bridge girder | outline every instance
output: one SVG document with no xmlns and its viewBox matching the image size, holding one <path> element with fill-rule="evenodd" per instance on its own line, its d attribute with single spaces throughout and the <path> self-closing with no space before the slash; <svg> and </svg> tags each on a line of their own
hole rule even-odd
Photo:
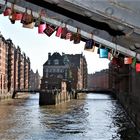
<svg viewBox="0 0 140 140">
<path fill-rule="evenodd" d="M 137 49 L 133 51 L 129 49 L 134 47 L 140 48 L 140 6 L 140 0 L 112 0 L 68 0 L 40 0 L 39 2 L 32 0 L 16 0 L 15 8 L 16 10 L 24 12 L 26 7 L 32 9 L 34 17 L 38 17 L 40 11 L 43 7 L 47 13 L 47 17 L 41 17 L 46 21 L 50 23 L 58 26 L 62 24 L 62 22 L 67 24 L 68 29 L 73 32 L 77 32 L 77 28 L 81 28 L 81 34 L 83 38 L 89 38 L 92 31 L 94 35 L 93 39 L 98 43 L 113 49 L 117 50 L 121 53 L 125 55 L 131 56 L 135 56 L 136 52 L 138 53 L 137 57 L 140 61 L 140 49 Z M 14 0 L 8 0 L 8 6 L 10 7 Z M 4 0 L 0 0 L 0 3 L 4 4 Z M 115 43 L 114 39 L 115 37 Z"/>
</svg>

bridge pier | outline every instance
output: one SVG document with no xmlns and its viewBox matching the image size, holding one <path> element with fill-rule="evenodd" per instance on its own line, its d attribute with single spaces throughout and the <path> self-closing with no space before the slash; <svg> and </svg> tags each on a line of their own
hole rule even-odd
<svg viewBox="0 0 140 140">
<path fill-rule="evenodd" d="M 40 92 L 39 95 L 39 105 L 54 105 L 55 103 L 55 95 L 53 93 L 49 92 Z"/>
<path fill-rule="evenodd" d="M 49 91 L 43 91 L 45 92 L 40 92 L 39 95 L 39 105 L 56 105 L 64 102 L 69 101 L 72 99 L 75 99 L 75 93 L 69 92 L 65 91 L 67 92 L 61 92 L 63 91 L 59 92 Z"/>
</svg>

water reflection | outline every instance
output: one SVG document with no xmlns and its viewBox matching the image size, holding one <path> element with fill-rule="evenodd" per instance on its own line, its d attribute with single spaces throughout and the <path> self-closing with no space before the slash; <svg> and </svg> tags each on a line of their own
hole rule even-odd
<svg viewBox="0 0 140 140">
<path fill-rule="evenodd" d="M 115 135 L 113 135 L 113 140 L 116 139 L 120 138 L 122 140 L 139 140 L 140 138 L 137 133 L 134 125 L 130 118 L 128 117 L 126 112 L 124 111 L 122 107 L 119 103 L 115 102 L 114 104 L 113 102 L 112 110 L 113 111 L 108 114 L 110 117 L 111 115 L 112 121 L 111 127 L 116 127 L 118 128 Z"/>
<path fill-rule="evenodd" d="M 126 114 L 119 103 L 108 95 L 95 94 L 89 94 L 81 99 L 77 100 L 73 100 L 56 106 L 38 106 L 38 94 L 36 95 L 31 95 L 29 99 L 19 99 L 0 102 L 0 136 L 1 140 L 61 140 L 78 140 L 76 139 L 83 140 L 138 140 L 139 137 L 129 119 L 128 119 Z"/>
</svg>

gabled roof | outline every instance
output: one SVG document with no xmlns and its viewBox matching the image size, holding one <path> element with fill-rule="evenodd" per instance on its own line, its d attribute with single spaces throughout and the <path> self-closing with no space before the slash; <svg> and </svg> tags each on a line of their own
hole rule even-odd
<svg viewBox="0 0 140 140">
<path fill-rule="evenodd" d="M 74 54 L 76 55 L 71 54 L 67 54 L 67 56 L 70 61 L 71 66 L 75 66 L 80 67 L 80 59 L 82 56 L 82 54 Z"/>
<path fill-rule="evenodd" d="M 58 59 L 59 61 L 59 65 L 63 65 L 70 64 L 72 66 L 80 67 L 80 58 L 83 57 L 82 54 L 63 54 L 61 55 L 57 52 L 56 52 L 51 55 L 50 53 L 48 59 L 43 65 L 44 66 L 50 65 L 48 66 L 53 65 L 54 65 L 54 60 Z"/>
<path fill-rule="evenodd" d="M 54 60 L 58 59 L 59 61 L 59 65 L 65 65 L 64 62 L 64 55 L 61 55 L 57 52 L 56 52 L 51 55 L 49 55 L 49 57 L 47 61 L 45 62 L 43 66 L 47 65 L 54 65 Z M 49 63 L 50 63 L 51 64 L 49 64 Z"/>
</svg>

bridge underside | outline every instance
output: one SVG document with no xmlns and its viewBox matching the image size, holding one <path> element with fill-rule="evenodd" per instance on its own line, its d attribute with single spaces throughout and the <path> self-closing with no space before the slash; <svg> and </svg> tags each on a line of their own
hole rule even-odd
<svg viewBox="0 0 140 140">
<path fill-rule="evenodd" d="M 90 38 L 92 32 L 94 34 L 93 38 L 97 43 L 112 49 L 117 50 L 124 55 L 131 56 L 135 56 L 137 51 L 137 57 L 140 61 L 140 38 L 140 9 L 139 4 L 140 6 L 140 0 L 132 0 L 134 1 L 126 0 L 71 0 L 40 0 L 39 2 L 34 0 L 16 0 L 15 7 L 18 11 L 24 12 L 26 7 L 29 9 L 32 9 L 34 17 L 38 18 L 41 8 L 45 9 L 47 16 L 41 18 L 51 24 L 58 26 L 62 24 L 67 24 L 68 29 L 72 32 L 76 32 L 78 27 L 81 31 L 82 39 Z M 15 0 L 8 0 L 8 4 L 9 8 L 14 1 L 15 3 Z M 0 0 L 0 3 L 4 4 L 4 0 Z"/>
</svg>

